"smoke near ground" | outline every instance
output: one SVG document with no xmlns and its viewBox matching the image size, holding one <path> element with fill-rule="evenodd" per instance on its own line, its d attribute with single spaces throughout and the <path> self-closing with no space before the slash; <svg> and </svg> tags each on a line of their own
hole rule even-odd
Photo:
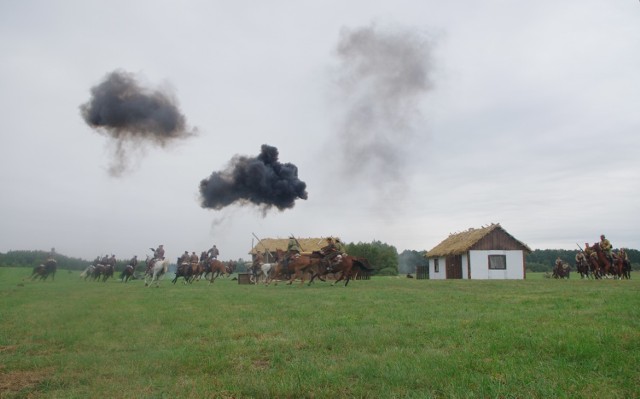
<svg viewBox="0 0 640 399">
<path fill-rule="evenodd" d="M 395 186 L 402 184 L 406 159 L 413 145 L 417 127 L 421 120 L 419 104 L 425 94 L 430 90 L 431 46 L 425 37 L 413 30 L 384 29 L 374 25 L 353 30 L 343 29 L 335 52 L 340 62 L 336 72 L 338 104 L 342 109 L 337 133 L 342 155 L 343 175 L 349 176 L 372 183 L 377 187 L 384 187 L 384 182 L 393 182 Z"/>
<path fill-rule="evenodd" d="M 187 138 L 195 134 L 195 130 L 190 131 L 187 127 L 185 118 L 178 106 L 176 99 L 169 93 L 163 90 L 146 88 L 140 85 L 132 74 L 117 70 L 108 74 L 101 83 L 91 89 L 91 97 L 88 102 L 80 106 L 81 114 L 86 123 L 100 133 L 110 138 L 113 146 L 113 156 L 108 172 L 113 176 L 118 176 L 124 173 L 129 167 L 131 163 L 129 158 L 132 152 L 143 149 L 150 145 L 154 146 L 165 147 L 178 140 Z"/>
<path fill-rule="evenodd" d="M 298 179 L 298 168 L 290 163 L 283 164 L 278 161 L 278 152 L 277 148 L 264 144 L 261 148 L 261 153 L 255 157 L 250 157 L 237 155 L 232 158 L 225 170 L 213 172 L 209 178 L 203 179 L 200 183 L 201 207 L 219 210 L 234 203 L 241 205 L 252 204 L 261 208 L 264 214 L 274 206 L 282 211 L 294 207 L 296 198 L 307 200 L 306 183 Z"/>
</svg>

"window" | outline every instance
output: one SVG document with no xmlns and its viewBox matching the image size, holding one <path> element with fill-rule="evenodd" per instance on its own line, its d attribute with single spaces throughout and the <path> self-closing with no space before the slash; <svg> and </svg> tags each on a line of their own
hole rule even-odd
<svg viewBox="0 0 640 399">
<path fill-rule="evenodd" d="M 488 255 L 488 266 L 490 270 L 506 270 L 506 255 Z"/>
<path fill-rule="evenodd" d="M 434 271 L 435 273 L 439 273 L 439 260 L 440 259 L 436 258 L 434 260 Z"/>
</svg>

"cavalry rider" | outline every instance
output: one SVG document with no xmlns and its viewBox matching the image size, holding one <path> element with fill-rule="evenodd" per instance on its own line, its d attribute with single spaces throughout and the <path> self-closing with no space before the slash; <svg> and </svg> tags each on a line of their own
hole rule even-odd
<svg viewBox="0 0 640 399">
<path fill-rule="evenodd" d="M 578 252 L 575 257 L 576 265 L 578 266 L 582 264 L 585 264 L 586 262 L 585 254 L 582 252 Z"/>
<path fill-rule="evenodd" d="M 160 260 L 164 260 L 165 251 L 162 244 L 155 249 L 153 248 L 149 248 L 152 250 L 154 254 L 152 259 L 148 262 L 147 263 L 147 271 L 151 270 L 156 261 Z"/>
<path fill-rule="evenodd" d="M 192 251 L 192 254 L 190 256 L 190 263 L 195 264 L 199 263 L 199 258 L 195 251 Z"/>
<path fill-rule="evenodd" d="M 607 257 L 611 264 L 613 264 L 612 247 L 612 246 L 609 240 L 605 238 L 605 236 L 603 233 L 600 237 L 600 247 L 603 251 Z"/>
<path fill-rule="evenodd" d="M 48 255 L 48 256 L 47 260 L 55 260 L 55 256 L 56 254 L 55 249 L 56 248 L 52 247 Z"/>
<path fill-rule="evenodd" d="M 219 251 L 215 244 L 214 244 L 212 248 L 208 250 L 207 255 L 208 255 L 210 259 L 217 259 L 217 258 L 219 255 Z"/>
<path fill-rule="evenodd" d="M 294 238 L 296 237 L 290 236 L 289 239 L 287 246 L 287 250 L 285 256 L 285 265 L 287 264 L 289 260 L 297 255 L 299 255 L 301 251 L 297 239 Z"/>
<path fill-rule="evenodd" d="M 190 261 L 190 256 L 187 250 L 178 258 L 178 266 L 179 266 L 185 263 L 189 263 Z"/>
<path fill-rule="evenodd" d="M 341 242 L 337 238 L 335 242 L 332 237 L 328 237 L 326 246 L 322 248 L 320 252 L 324 255 L 322 262 L 327 266 L 327 270 L 332 271 L 333 262 L 337 257 L 343 253 L 344 247 Z"/>
<path fill-rule="evenodd" d="M 128 262 L 128 265 L 132 266 L 135 271 L 135 269 L 138 263 L 137 256 L 138 255 L 134 255 L 132 259 Z"/>
<path fill-rule="evenodd" d="M 555 269 L 557 270 L 561 270 L 563 265 L 563 263 L 560 257 L 557 257 L 556 261 L 555 262 Z"/>
</svg>

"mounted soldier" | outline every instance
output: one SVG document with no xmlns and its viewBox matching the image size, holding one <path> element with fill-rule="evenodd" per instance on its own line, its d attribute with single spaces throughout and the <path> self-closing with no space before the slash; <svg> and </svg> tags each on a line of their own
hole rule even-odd
<svg viewBox="0 0 640 399">
<path fill-rule="evenodd" d="M 217 259 L 217 258 L 219 255 L 219 251 L 215 244 L 214 244 L 212 248 L 208 250 L 207 254 L 209 257 L 209 259 Z"/>
<path fill-rule="evenodd" d="M 153 258 L 148 262 L 147 263 L 147 267 L 146 272 L 150 271 L 155 263 L 160 260 L 164 260 L 165 251 L 162 244 L 160 244 L 157 249 L 151 248 L 150 249 L 153 253 Z"/>
<path fill-rule="evenodd" d="M 344 251 L 344 247 L 338 238 L 334 241 L 333 237 L 327 237 L 327 245 L 323 247 L 320 252 L 323 256 L 322 262 L 327 268 L 327 270 L 332 271 L 334 264 L 339 262 L 342 258 L 342 255 Z"/>
<path fill-rule="evenodd" d="M 612 251 L 612 245 L 608 239 L 607 240 L 605 236 L 603 233 L 600 237 L 600 248 L 602 249 L 610 263 L 613 264 L 614 261 Z"/>
</svg>

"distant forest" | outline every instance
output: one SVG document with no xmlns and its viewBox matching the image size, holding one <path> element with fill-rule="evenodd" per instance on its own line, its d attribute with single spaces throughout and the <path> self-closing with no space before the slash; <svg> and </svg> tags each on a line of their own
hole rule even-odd
<svg viewBox="0 0 640 399">
<path fill-rule="evenodd" d="M 425 251 L 406 250 L 398 254 L 394 247 L 378 241 L 370 243 L 352 243 L 347 246 L 348 253 L 358 256 L 367 257 L 376 269 L 375 275 L 414 274 L 417 265 L 426 265 L 427 262 L 423 255 Z M 527 271 L 534 272 L 542 272 L 551 271 L 555 262 L 556 258 L 560 257 L 563 261 L 569 263 L 575 271 L 575 257 L 579 250 L 545 249 L 536 249 L 525 256 Z M 23 267 L 32 268 L 44 262 L 48 255 L 48 251 L 34 250 L 18 250 L 0 254 L 0 267 Z M 91 261 L 83 259 L 56 254 L 59 269 L 76 270 L 84 270 Z M 640 270 L 640 250 L 626 249 L 633 270 Z M 117 261 L 116 270 L 121 271 L 130 259 L 122 259 Z M 239 267 L 235 270 L 244 271 L 244 259 L 239 259 L 237 263 Z M 144 268 L 144 259 L 139 259 L 138 269 Z"/>
</svg>

